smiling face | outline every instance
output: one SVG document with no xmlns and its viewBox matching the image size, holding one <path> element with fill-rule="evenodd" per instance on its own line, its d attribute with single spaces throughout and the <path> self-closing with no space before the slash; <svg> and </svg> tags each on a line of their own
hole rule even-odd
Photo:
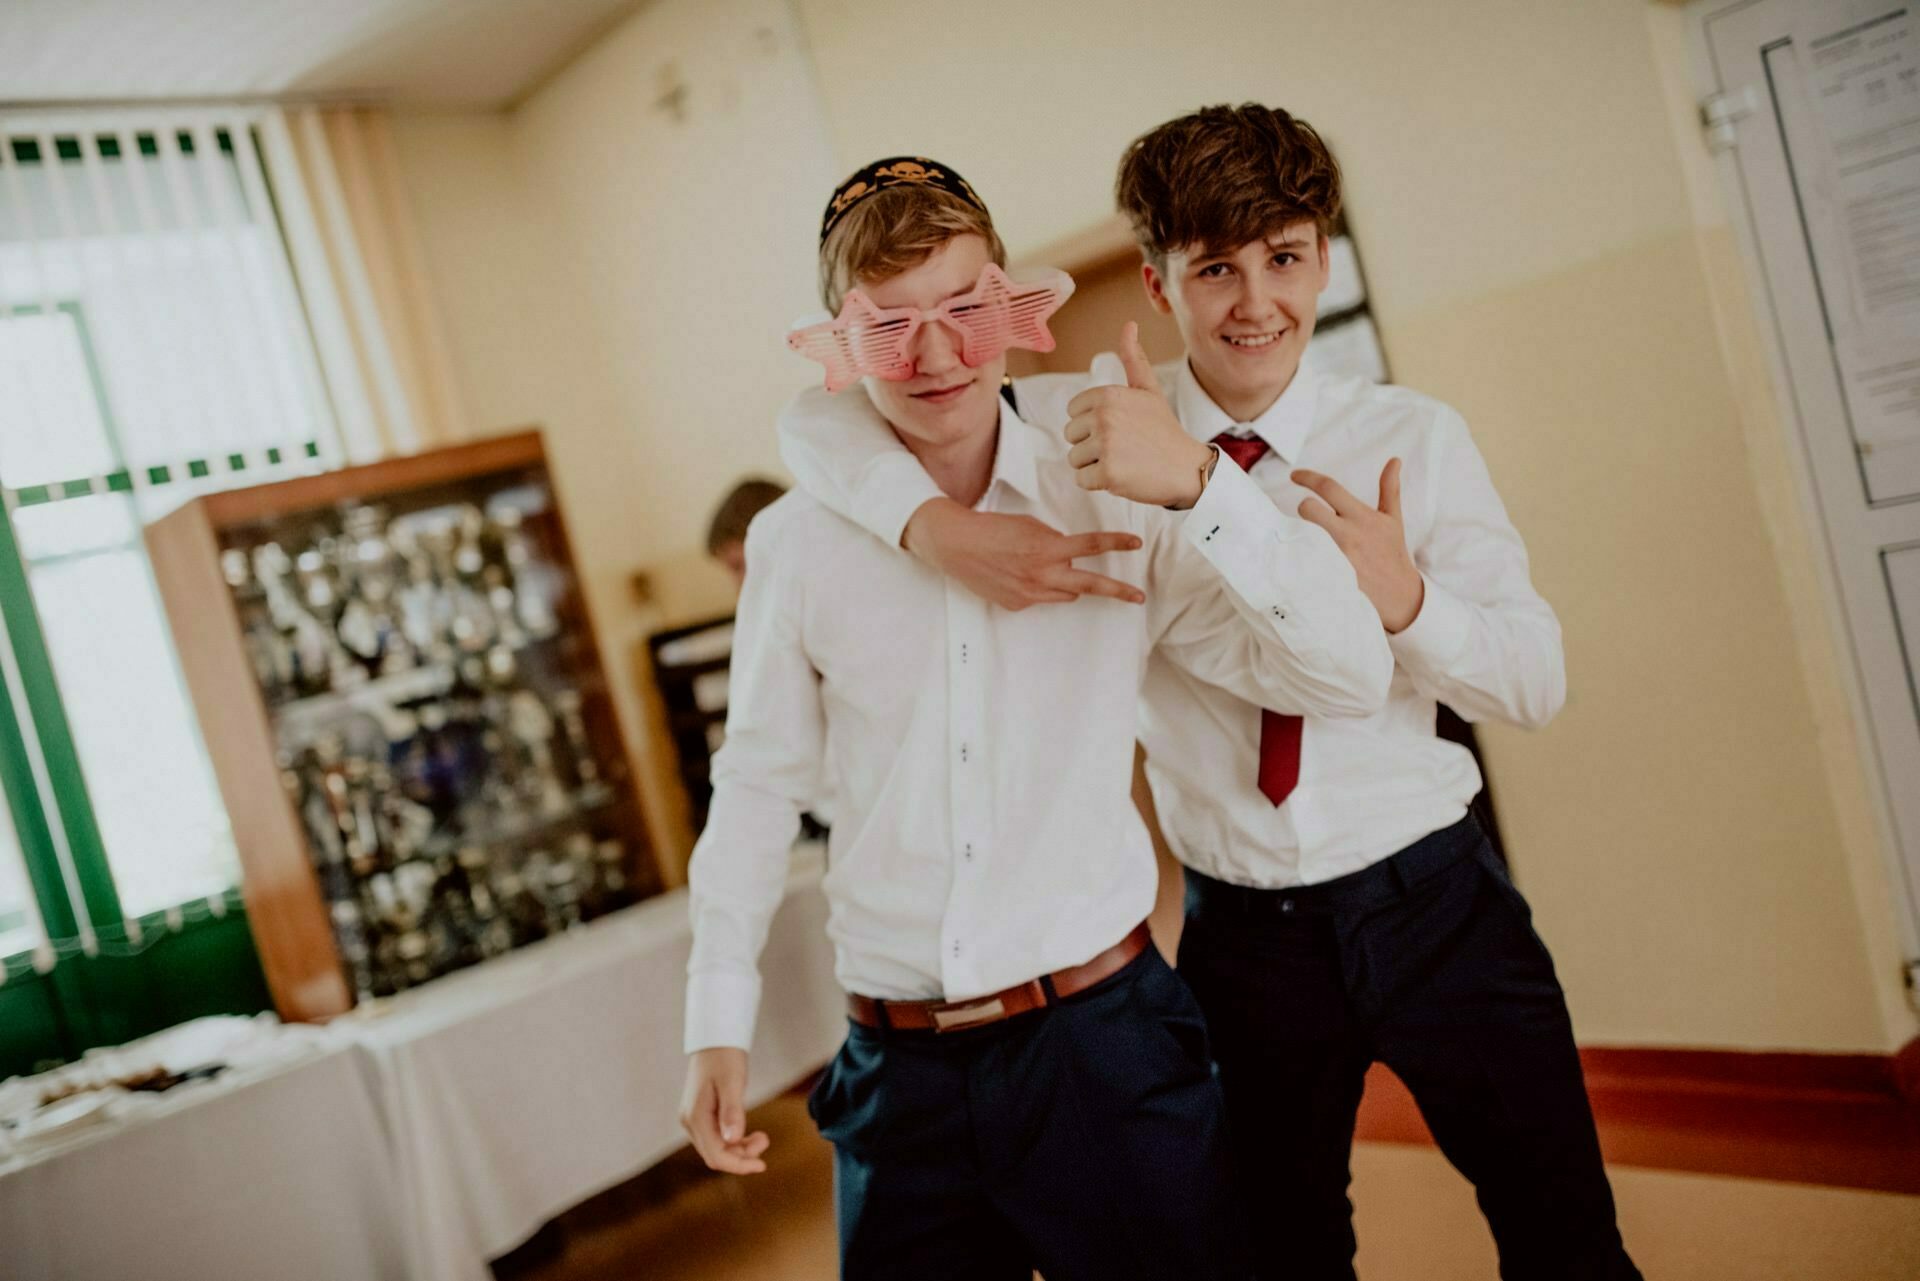
<svg viewBox="0 0 1920 1281">
<path fill-rule="evenodd" d="M 1176 319 L 1195 377 L 1220 408 L 1237 421 L 1251 421 L 1275 402 L 1291 382 L 1314 329 L 1319 295 L 1329 280 L 1329 243 L 1312 219 L 1304 219 L 1231 250 L 1210 250 L 1197 245 L 1166 253 L 1162 267 L 1151 261 L 1142 264 L 1143 280 L 1154 307 Z"/>
<path fill-rule="evenodd" d="M 997 427 L 999 388 L 1007 366 L 1004 354 L 978 367 L 969 367 L 962 358 L 962 336 L 945 323 L 933 322 L 921 325 L 909 350 L 914 372 L 901 382 L 871 378 L 864 381 L 870 398 L 893 427 L 907 441 L 942 449 Z M 986 239 L 974 233 L 950 238 L 914 267 L 880 281 L 860 280 L 859 287 L 876 307 L 930 309 L 975 287 L 983 267 L 993 259 Z"/>
</svg>

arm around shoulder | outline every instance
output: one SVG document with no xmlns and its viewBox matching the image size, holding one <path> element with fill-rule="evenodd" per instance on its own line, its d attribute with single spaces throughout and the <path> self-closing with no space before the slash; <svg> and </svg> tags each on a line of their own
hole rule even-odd
<svg viewBox="0 0 1920 1281">
<path fill-rule="evenodd" d="M 858 386 L 831 394 L 821 387 L 810 387 L 797 394 L 779 415 L 777 428 L 781 457 L 803 490 L 834 512 L 857 523 L 890 546 L 901 546 L 907 522 L 923 504 L 945 496 Z"/>
</svg>

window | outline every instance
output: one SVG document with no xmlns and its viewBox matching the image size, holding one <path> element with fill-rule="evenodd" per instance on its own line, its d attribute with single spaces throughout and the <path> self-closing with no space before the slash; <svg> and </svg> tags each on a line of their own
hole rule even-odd
<svg viewBox="0 0 1920 1281">
<path fill-rule="evenodd" d="M 110 492 L 20 507 L 12 517 L 27 580 L 85 778 L 100 781 L 88 791 L 124 914 L 136 917 L 221 892 L 236 884 L 239 860 L 171 648 L 165 618 L 148 571 L 133 495 Z M 101 380 L 87 359 L 81 311 L 71 304 L 52 313 L 27 310 L 0 323 L 0 378 L 22 391 L 38 424 L 58 424 L 57 431 L 36 433 L 32 420 L 0 430 L 0 478 L 18 474 L 44 483 L 51 478 L 119 474 L 126 464 L 106 426 Z"/>
<path fill-rule="evenodd" d="M 14 677 L 0 693 L 0 749 L 12 724 L 20 759 L 0 759 L 7 803 L 0 813 L 0 974 L 12 979 L 100 959 L 131 965 L 161 936 L 228 913 L 239 874 L 237 854 L 145 554 L 142 525 L 196 494 L 331 463 L 337 435 L 249 115 L 169 113 L 128 120 L 0 114 L 0 387 L 0 620 Z M 100 1035 L 126 1031 L 126 1020 L 106 1020 Z"/>
<path fill-rule="evenodd" d="M 0 805 L 0 955 L 29 953 L 40 945 L 44 938 L 17 836 L 7 808 Z"/>
</svg>

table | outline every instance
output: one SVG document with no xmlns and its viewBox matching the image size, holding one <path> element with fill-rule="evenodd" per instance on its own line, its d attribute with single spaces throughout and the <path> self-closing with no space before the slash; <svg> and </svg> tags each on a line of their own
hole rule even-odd
<svg viewBox="0 0 1920 1281">
<path fill-rule="evenodd" d="M 151 1043 L 207 1031 L 207 1024 L 259 1024 L 270 1049 L 213 1081 L 121 1100 L 112 1122 L 46 1150 L 0 1160 L 0 1277 L 7 1281 L 204 1281 L 264 1277 L 279 1281 L 491 1281 L 487 1261 L 511 1250 L 559 1212 L 640 1172 L 683 1144 L 676 1114 L 685 1067 L 680 1029 L 691 935 L 685 891 L 676 891 L 317 1027 L 244 1020 L 205 1020 L 108 1053 L 135 1067 L 158 1058 L 179 1069 L 206 1060 L 206 1046 L 157 1055 Z M 755 1042 L 751 1104 L 766 1101 L 829 1059 L 845 1033 L 844 998 L 833 976 L 818 848 L 802 847 L 763 956 L 764 1004 Z"/>
<path fill-rule="evenodd" d="M 685 1064 L 681 1048 L 685 968 L 692 943 L 685 893 L 677 890 L 603 919 L 576 934 L 543 942 L 474 970 L 457 974 L 329 1024 L 365 1057 L 389 1135 L 411 1276 L 416 1281 L 488 1281 L 487 1261 L 515 1248 L 554 1215 L 646 1168 L 684 1144 L 677 1117 Z M 818 848 L 802 849 L 762 959 L 764 994 L 752 1059 L 752 1105 L 774 1096 L 829 1060 L 845 1033 L 844 997 L 833 976 Z"/>
<path fill-rule="evenodd" d="M 291 1051 L 161 1095 L 127 1097 L 116 1102 L 114 1119 L 54 1146 L 0 1162 L 0 1275 L 11 1281 L 208 1281 L 212 1278 L 272 1277 L 277 1281 L 405 1281 L 409 1261 L 383 1125 L 354 1048 L 309 1028 L 277 1028 L 294 1042 Z M 149 1054 L 162 1035 L 122 1048 L 131 1060 Z"/>
</svg>

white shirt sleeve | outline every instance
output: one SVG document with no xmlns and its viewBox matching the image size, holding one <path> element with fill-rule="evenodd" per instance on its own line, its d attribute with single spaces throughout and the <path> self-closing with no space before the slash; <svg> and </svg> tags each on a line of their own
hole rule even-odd
<svg viewBox="0 0 1920 1281">
<path fill-rule="evenodd" d="M 802 489 L 836 513 L 862 526 L 891 547 L 898 547 L 907 522 L 923 503 L 945 496 L 915 456 L 906 449 L 861 387 L 830 394 L 821 387 L 811 387 L 797 394 L 780 415 L 777 423 L 780 454 Z"/>
<path fill-rule="evenodd" d="M 1157 513 L 1151 524 L 1146 592 L 1149 631 L 1163 654 L 1196 677 L 1266 709 L 1326 717 L 1365 717 L 1380 711 L 1387 697 L 1395 663 L 1376 612 L 1359 588 L 1351 565 L 1323 529 L 1286 514 L 1229 458 L 1222 455 L 1199 502 L 1186 514 Z"/>
<path fill-rule="evenodd" d="M 1420 692 L 1449 706 L 1469 721 L 1501 720 L 1527 728 L 1544 727 L 1564 705 L 1566 684 L 1561 629 L 1554 611 L 1532 587 L 1525 545 L 1510 521 L 1463 419 L 1449 408 L 1434 423 L 1425 499 L 1431 516 L 1429 530 L 1412 555 L 1425 583 L 1425 599 L 1414 623 L 1388 640 L 1396 658 Z"/>
<path fill-rule="evenodd" d="M 749 529 L 746 546 L 748 570 L 736 618 L 725 741 L 713 761 L 713 793 L 707 825 L 692 854 L 688 879 L 693 942 L 688 968 L 684 1047 L 687 1053 L 719 1045 L 750 1049 L 762 986 L 757 963 L 784 889 L 800 813 L 818 792 L 825 735 L 818 676 L 805 653 L 800 637 L 798 575 L 781 561 L 780 521 L 761 516 Z"/>
</svg>

